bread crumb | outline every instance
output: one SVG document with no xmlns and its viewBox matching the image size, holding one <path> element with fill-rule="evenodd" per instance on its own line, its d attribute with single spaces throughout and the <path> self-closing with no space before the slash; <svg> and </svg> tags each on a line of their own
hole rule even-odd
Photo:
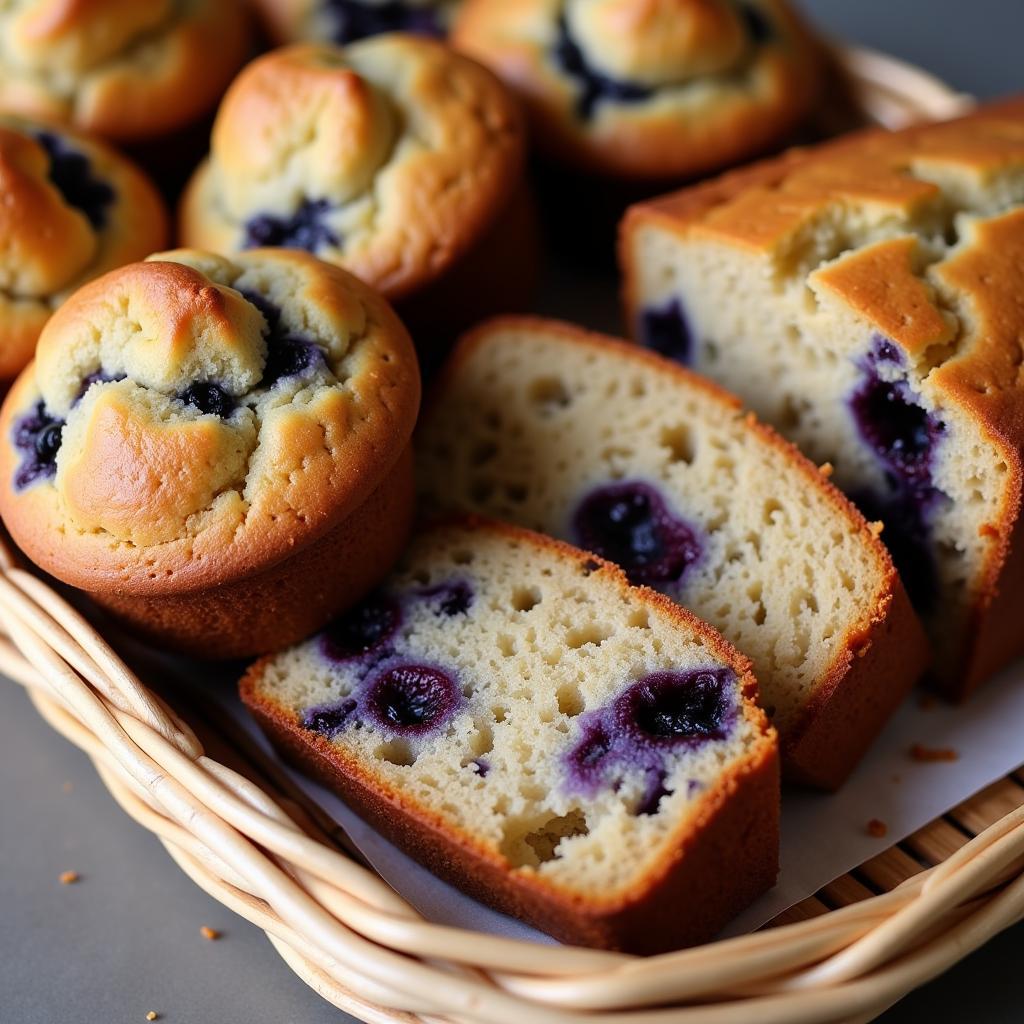
<svg viewBox="0 0 1024 1024">
<path fill-rule="evenodd" d="M 148 1011 L 145 1018 L 149 1021 L 154 1021 L 158 1019 L 159 1015 L 154 1011 Z"/>
<path fill-rule="evenodd" d="M 71 870 L 60 873 L 59 879 L 60 883 L 66 885 L 73 884 L 79 881 L 81 876 L 78 872 Z"/>
<path fill-rule="evenodd" d="M 881 838 L 886 836 L 888 831 L 888 827 L 886 823 L 879 819 L 874 818 L 867 821 L 866 830 L 869 835 L 876 838 Z"/>
<path fill-rule="evenodd" d="M 202 926 L 200 929 L 200 934 L 206 939 L 212 941 L 219 939 L 221 936 L 221 932 L 207 926 Z"/>
<path fill-rule="evenodd" d="M 818 468 L 820 474 L 827 479 L 831 478 L 834 472 L 834 466 L 829 462 L 823 462 Z"/>
<path fill-rule="evenodd" d="M 881 521 L 868 522 L 868 528 L 872 535 L 877 538 L 884 532 L 884 523 Z"/>
<path fill-rule="evenodd" d="M 913 760 L 924 763 L 937 762 L 952 762 L 959 760 L 959 753 L 953 748 L 931 748 L 915 742 L 910 749 L 910 755 Z"/>
</svg>

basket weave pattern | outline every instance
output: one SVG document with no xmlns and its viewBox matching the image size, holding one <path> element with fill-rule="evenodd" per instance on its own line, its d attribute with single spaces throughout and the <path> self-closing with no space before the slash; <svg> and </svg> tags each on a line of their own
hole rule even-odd
<svg viewBox="0 0 1024 1024">
<path fill-rule="evenodd" d="M 270 768 L 251 761 L 244 775 L 207 754 L 190 725 L 152 693 L 78 612 L 4 553 L 0 563 L 0 670 L 25 687 L 45 720 L 90 756 L 107 787 L 128 814 L 158 836 L 180 868 L 213 897 L 264 930 L 287 963 L 324 998 L 365 1021 L 437 1024 L 579 1024 L 580 1018 L 612 1024 L 724 1024 L 741 1020 L 786 1024 L 868 1020 L 1024 916 L 1024 806 L 948 846 L 949 856 L 879 896 L 835 883 L 832 912 L 815 914 L 814 902 L 791 915 L 805 920 L 691 950 L 645 959 L 603 952 L 535 945 L 427 923 L 364 863 L 339 829 Z M 887 126 L 962 112 L 966 101 L 921 72 L 865 51 L 842 51 L 838 60 L 855 85 L 868 119 Z"/>
</svg>

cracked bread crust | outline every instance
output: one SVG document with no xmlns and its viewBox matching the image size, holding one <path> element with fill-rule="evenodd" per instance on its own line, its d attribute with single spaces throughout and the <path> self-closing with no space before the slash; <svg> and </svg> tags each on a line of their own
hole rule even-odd
<svg viewBox="0 0 1024 1024">
<path fill-rule="evenodd" d="M 163 204 L 152 185 L 135 166 L 107 146 L 70 132 L 13 115 L 0 115 L 0 239 L 0 380 L 10 380 L 30 361 L 41 329 L 56 307 L 81 284 L 118 266 L 142 258 L 166 245 L 168 225 Z"/>
<path fill-rule="evenodd" d="M 245 57 L 249 36 L 246 14 L 239 0 L 69 0 L 15 0 L 0 11 L 0 107 L 64 124 L 114 140 L 132 142 L 163 136 L 196 120 L 212 108 Z"/>
<path fill-rule="evenodd" d="M 302 44 L 276 51 L 250 64 L 228 91 L 215 123 L 211 157 L 195 174 L 181 203 L 180 228 L 185 243 L 228 253 L 246 248 L 262 230 L 279 233 L 272 244 L 295 245 L 349 270 L 393 299 L 405 297 L 438 278 L 489 231 L 518 189 L 524 164 L 524 132 L 515 102 L 490 72 L 431 39 L 393 33 L 344 47 Z M 300 233 L 291 235 L 298 218 L 303 221 Z"/>
<path fill-rule="evenodd" d="M 642 253 L 660 236 L 685 259 L 688 246 L 710 247 L 744 262 L 740 271 L 780 282 L 779 289 L 802 280 L 821 308 L 855 330 L 892 340 L 906 365 L 919 402 L 945 422 L 949 435 L 973 441 L 971 461 L 982 484 L 967 486 L 970 471 L 949 470 L 944 486 L 955 507 L 939 525 L 941 544 L 967 552 L 966 566 L 941 576 L 938 608 L 930 618 L 938 678 L 948 694 L 963 698 L 999 666 L 1022 652 L 1018 610 L 1024 598 L 1024 528 L 1021 523 L 1024 378 L 1022 349 L 1024 270 L 1024 101 L 1012 100 L 981 108 L 963 119 L 893 133 L 872 132 L 783 157 L 632 208 L 623 222 L 620 244 L 626 307 L 632 330 L 638 330 L 643 307 L 651 302 L 653 272 Z M 834 459 L 822 430 L 819 439 L 793 435 L 812 457 Z M 765 416 L 778 422 L 778 410 L 756 404 L 775 400 L 769 388 L 761 388 L 762 396 L 744 395 Z M 740 391 L 740 384 L 698 360 L 697 365 Z M 968 522 L 953 522 L 957 509 L 973 506 Z M 938 554 L 940 569 L 952 557 L 945 547 Z M 960 457 L 953 451 L 939 463 Z"/>
<path fill-rule="evenodd" d="M 308 721 L 309 705 L 359 692 L 340 685 L 354 662 L 332 663 L 317 639 L 252 665 L 240 683 L 241 697 L 274 744 L 288 759 L 338 792 L 368 822 L 434 872 L 491 906 L 524 919 L 566 942 L 651 954 L 706 940 L 774 882 L 777 873 L 778 769 L 775 733 L 756 704 L 756 685 L 747 660 L 710 627 L 658 593 L 630 586 L 619 568 L 562 543 L 503 523 L 472 518 L 449 521 L 419 534 L 384 591 L 394 597 L 431 593 L 452 573 L 473 597 L 468 609 L 451 617 L 405 605 L 403 627 L 413 639 L 395 641 L 404 656 L 440 658 L 468 696 L 445 726 L 445 736 L 396 738 L 360 710 L 358 730 L 322 735 Z M 711 665 L 729 666 L 737 707 L 727 735 L 681 752 L 656 810 L 637 813 L 637 780 L 628 774 L 614 787 L 588 796 L 564 789 L 563 759 L 587 728 L 586 721 L 624 686 L 655 670 Z M 579 644 L 571 627 L 586 627 L 594 614 L 601 620 L 603 640 Z M 555 828 L 548 856 L 526 833 Z M 586 819 L 576 834 L 556 831 L 559 821 Z M 571 622 L 556 620 L 566 601 L 579 612 Z M 429 639 L 438 625 L 449 634 L 447 647 Z M 532 673 L 528 694 L 520 685 L 524 672 Z M 489 663 L 504 643 L 506 654 Z"/>
<path fill-rule="evenodd" d="M 780 0 L 753 0 L 739 4 L 710 0 L 467 0 L 457 15 L 451 38 L 456 46 L 491 67 L 525 99 L 539 146 L 555 159 L 607 176 L 652 181 L 683 178 L 724 166 L 781 142 L 811 109 L 821 84 L 823 62 L 818 44 L 792 9 Z"/>
<path fill-rule="evenodd" d="M 307 41 L 332 41 L 349 44 L 359 38 L 391 31 L 405 31 L 440 36 L 444 34 L 461 0 L 350 0 L 349 7 L 366 12 L 354 27 L 347 23 L 344 14 L 332 9 L 333 5 L 325 0 L 252 0 L 271 39 L 278 45 Z M 375 9 L 387 9 L 375 19 Z M 403 13 L 392 13 L 400 8 Z"/>
<path fill-rule="evenodd" d="M 323 576 L 352 574 L 364 590 L 396 554 L 412 513 L 389 509 L 379 530 L 357 515 L 380 488 L 395 498 L 409 496 L 407 447 L 419 405 L 419 377 L 408 334 L 382 298 L 346 272 L 301 253 L 259 250 L 230 259 L 192 250 L 177 250 L 113 271 L 75 293 L 43 329 L 35 361 L 20 376 L 0 412 L 0 512 L 14 539 L 32 560 L 60 579 L 124 608 L 174 606 L 187 616 L 200 637 L 226 615 L 199 615 L 197 595 L 223 601 L 233 585 L 298 568 L 307 552 L 354 543 L 348 528 L 366 530 L 365 553 L 355 549 L 355 568 L 320 564 L 307 581 L 306 628 L 312 628 L 362 591 L 341 595 Z M 254 629 L 247 639 L 252 650 L 273 649 L 281 630 L 275 626 L 265 637 Z M 249 627 L 264 610 L 251 610 L 241 625 Z M 163 632 L 184 637 L 190 630 L 180 625 Z"/>
</svg>

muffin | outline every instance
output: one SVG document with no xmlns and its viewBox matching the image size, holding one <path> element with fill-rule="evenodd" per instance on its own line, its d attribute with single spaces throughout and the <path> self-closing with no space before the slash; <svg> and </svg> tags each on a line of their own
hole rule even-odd
<svg viewBox="0 0 1024 1024">
<path fill-rule="evenodd" d="M 42 331 L 35 361 L 18 378 L 0 411 L 0 515 L 17 544 L 41 569 L 82 590 L 145 636 L 180 651 L 225 659 L 273 650 L 307 635 L 364 593 L 388 568 L 404 543 L 413 507 L 409 440 L 420 400 L 418 371 L 407 332 L 383 299 L 352 275 L 303 253 L 258 250 L 232 259 L 181 249 L 120 268 L 87 285 L 66 301 Z"/>
<path fill-rule="evenodd" d="M 345 44 L 370 36 L 391 32 L 408 32 L 437 37 L 444 37 L 460 0 L 251 0 L 270 38 L 278 45 L 301 41 L 325 41 Z"/>
<path fill-rule="evenodd" d="M 245 56 L 248 45 L 247 18 L 239 0 L 88 0 L 16 0 L 0 7 L 0 108 L 63 123 L 119 142 L 130 143 L 166 135 L 193 122 L 212 109 Z"/>
<path fill-rule="evenodd" d="M 481 900 L 573 943 L 651 953 L 708 940 L 737 912 L 775 883 L 778 861 L 779 772 L 776 736 L 759 707 L 749 663 L 709 627 L 653 591 L 630 587 L 620 569 L 569 546 L 503 523 L 456 522 L 422 533 L 380 592 L 303 644 L 257 662 L 241 683 L 242 698 L 283 754 L 333 788 L 376 828 L 436 873 Z"/>
<path fill-rule="evenodd" d="M 15 377 L 31 359 L 40 331 L 56 307 L 82 283 L 122 264 L 142 258 L 167 244 L 167 216 L 153 185 L 130 162 L 106 146 L 62 129 L 10 115 L 0 115 L 0 236 L 3 240 L 0 272 L 0 387 Z"/>
<path fill-rule="evenodd" d="M 743 160 L 760 150 L 781 143 L 810 109 L 817 95 L 821 67 L 817 43 L 783 0 L 466 0 L 456 19 L 452 36 L 454 45 L 488 65 L 526 100 L 537 146 L 550 157 L 584 171 L 613 178 L 649 181 L 680 180 Z"/>
<path fill-rule="evenodd" d="M 634 207 L 623 225 L 621 250 L 628 318 L 634 337 L 728 386 L 814 458 L 834 466 L 834 480 L 872 517 L 884 522 L 883 534 L 934 645 L 934 674 L 945 692 L 960 699 L 1024 650 L 1020 611 L 1024 602 L 1024 461 L 1024 208 L 1024 100 L 983 107 L 964 119 L 843 140 L 744 169 L 720 180 Z"/>
<path fill-rule="evenodd" d="M 263 245 L 303 249 L 353 272 L 395 302 L 418 344 L 427 336 L 449 337 L 454 322 L 472 321 L 489 308 L 522 306 L 532 273 L 529 208 L 522 187 L 524 132 L 514 99 L 488 71 L 431 39 L 392 33 L 341 48 L 323 44 L 300 44 L 273 52 L 250 64 L 232 85 L 216 117 L 210 158 L 197 170 L 181 203 L 180 230 L 183 243 L 222 252 L 236 252 Z"/>
</svg>

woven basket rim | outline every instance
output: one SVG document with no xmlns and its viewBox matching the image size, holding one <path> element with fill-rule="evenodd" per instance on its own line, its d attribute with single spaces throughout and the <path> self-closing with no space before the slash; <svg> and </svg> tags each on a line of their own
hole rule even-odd
<svg viewBox="0 0 1024 1024">
<path fill-rule="evenodd" d="M 157 835 L 176 863 L 208 894 L 265 930 L 285 962 L 322 997 L 370 1024 L 522 1024 L 578 1024 L 581 1017 L 610 1024 L 722 1024 L 748 1018 L 767 1024 L 815 1024 L 869 1019 L 1024 916 L 1024 806 L 998 821 L 943 862 L 886 893 L 807 921 L 647 959 L 496 937 L 427 922 L 351 851 L 338 847 L 338 828 L 287 792 L 275 795 L 207 755 L 192 729 L 145 686 L 89 623 L 47 584 L 17 566 L 9 551 L 0 548 L 0 670 L 26 688 L 44 720 L 90 756 L 110 793 L 130 816 Z M 972 102 L 921 70 L 869 50 L 841 48 L 837 58 L 872 121 L 887 125 L 958 115 Z"/>
</svg>

